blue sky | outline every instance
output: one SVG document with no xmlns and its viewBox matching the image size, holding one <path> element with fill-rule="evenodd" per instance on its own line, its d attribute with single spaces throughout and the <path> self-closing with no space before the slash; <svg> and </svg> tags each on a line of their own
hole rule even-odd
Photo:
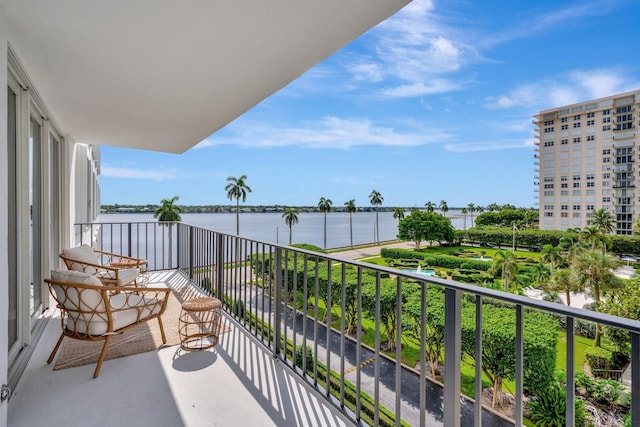
<svg viewBox="0 0 640 427">
<path fill-rule="evenodd" d="M 103 204 L 152 204 L 178 194 L 181 204 L 230 204 L 224 189 L 227 177 L 246 174 L 251 190 L 246 205 L 316 205 L 322 196 L 331 199 L 335 208 L 354 198 L 357 206 L 370 206 L 368 196 L 374 188 L 384 196 L 383 206 L 423 206 L 428 201 L 446 200 L 450 207 L 509 203 L 526 207 L 534 206 L 532 116 L 542 110 L 640 88 L 640 63 L 637 58 L 640 35 L 640 2 L 636 0 L 580 1 L 459 1 L 417 0 L 193 148 L 179 155 L 102 146 L 102 174 L 100 178 Z"/>
</svg>

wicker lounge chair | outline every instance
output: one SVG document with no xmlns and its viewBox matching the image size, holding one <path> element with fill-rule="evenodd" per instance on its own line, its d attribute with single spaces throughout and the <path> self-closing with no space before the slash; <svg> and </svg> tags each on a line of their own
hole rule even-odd
<svg viewBox="0 0 640 427">
<path fill-rule="evenodd" d="M 47 361 L 51 364 L 65 336 L 66 337 L 87 341 L 105 341 L 92 377 L 98 377 L 111 337 L 141 323 L 157 318 L 159 323 L 163 343 L 167 343 L 161 318 L 166 309 L 170 290 L 166 288 L 147 288 L 106 286 L 94 275 L 71 270 L 52 270 L 50 279 L 46 279 L 51 293 L 61 311 L 61 321 L 62 333 Z"/>
<path fill-rule="evenodd" d="M 96 250 L 87 245 L 83 245 L 77 247 L 65 249 L 59 255 L 69 270 L 81 271 L 98 277 L 104 285 L 125 286 L 131 284 L 139 285 L 140 280 L 139 276 L 142 270 L 146 268 L 147 260 L 143 259 L 130 257 L 102 251 Z"/>
</svg>

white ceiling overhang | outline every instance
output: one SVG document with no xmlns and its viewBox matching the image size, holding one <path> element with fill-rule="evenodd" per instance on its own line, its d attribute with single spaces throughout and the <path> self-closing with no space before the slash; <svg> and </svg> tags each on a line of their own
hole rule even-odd
<svg viewBox="0 0 640 427">
<path fill-rule="evenodd" d="M 34 84 L 54 123 L 78 142 L 181 153 L 215 132 L 407 4 L 410 0 L 185 0 L 0 0 L 0 7 L 8 22 L 9 43 Z"/>
</svg>

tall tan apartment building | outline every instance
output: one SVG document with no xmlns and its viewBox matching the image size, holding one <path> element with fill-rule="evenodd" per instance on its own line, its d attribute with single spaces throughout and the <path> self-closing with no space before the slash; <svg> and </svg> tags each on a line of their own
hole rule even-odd
<svg viewBox="0 0 640 427">
<path fill-rule="evenodd" d="M 540 229 L 565 230 L 569 228 L 583 228 L 588 225 L 592 213 L 601 208 L 611 211 L 616 220 L 616 234 L 632 234 L 634 223 L 640 215 L 640 139 L 637 132 L 640 121 L 640 90 L 542 111 L 535 116 L 536 133 L 536 145 L 534 157 L 534 182 L 540 209 Z"/>
</svg>

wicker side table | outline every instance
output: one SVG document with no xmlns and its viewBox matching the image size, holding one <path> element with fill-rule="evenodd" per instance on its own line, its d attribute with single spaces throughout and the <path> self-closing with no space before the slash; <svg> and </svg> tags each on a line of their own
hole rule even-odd
<svg viewBox="0 0 640 427">
<path fill-rule="evenodd" d="M 185 350 L 202 350 L 210 348 L 216 345 L 219 339 L 219 332 L 221 320 L 221 308 L 222 304 L 219 299 L 211 297 L 200 297 L 185 301 L 182 305 L 179 323 L 179 333 L 181 344 L 181 348 Z"/>
</svg>

